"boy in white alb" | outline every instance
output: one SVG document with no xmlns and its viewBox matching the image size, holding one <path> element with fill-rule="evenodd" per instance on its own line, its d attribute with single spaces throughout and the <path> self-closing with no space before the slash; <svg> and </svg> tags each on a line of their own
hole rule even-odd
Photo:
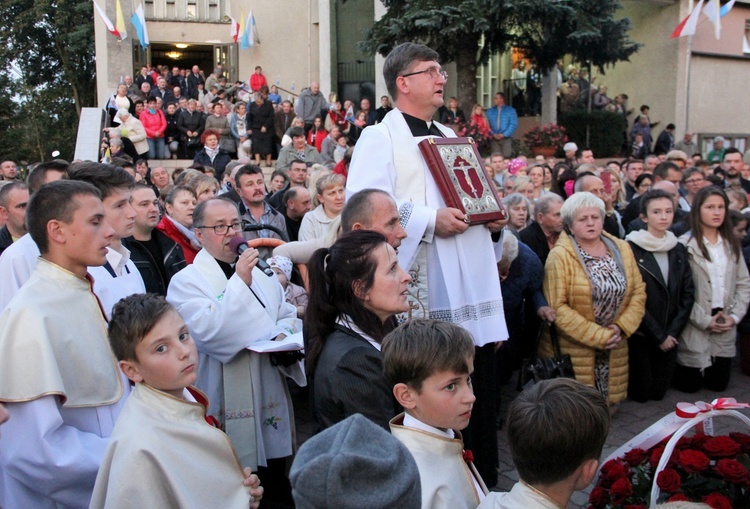
<svg viewBox="0 0 750 509">
<path fill-rule="evenodd" d="M 487 488 L 473 464 L 470 451 L 464 451 L 460 430 L 468 426 L 475 397 L 471 383 L 474 349 L 474 344 L 470 334 L 460 326 L 435 320 L 415 319 L 402 325 L 384 338 L 382 345 L 383 366 L 386 376 L 393 387 L 393 394 L 406 411 L 390 421 L 391 433 L 406 446 L 415 458 L 422 481 L 422 509 L 475 509 L 487 493 Z"/>
<path fill-rule="evenodd" d="M 152 294 L 137 294 L 123 299 L 115 305 L 109 327 L 109 338 L 121 369 L 136 385 L 116 424 L 96 480 L 90 508 L 157 507 L 204 508 L 219 505 L 224 508 L 257 508 L 262 494 L 258 478 L 247 469 L 243 471 L 228 437 L 205 416 L 208 402 L 204 394 L 191 386 L 198 374 L 198 356 L 196 346 L 182 318 L 163 297 Z"/>
<path fill-rule="evenodd" d="M 88 508 L 96 476 L 112 430 L 129 390 L 119 371 L 107 339 L 106 324 L 99 301 L 92 291 L 93 282 L 87 268 L 105 264 L 107 249 L 115 231 L 106 221 L 100 192 L 89 183 L 60 181 L 46 184 L 31 198 L 25 218 L 29 233 L 41 254 L 30 277 L 10 301 L 0 320 L 0 402 L 4 403 L 13 417 L 3 428 L 4 439 L 0 451 L 0 507 L 8 508 Z"/>
<path fill-rule="evenodd" d="M 509 407 L 506 427 L 511 454 L 521 480 L 507 493 L 493 492 L 479 505 L 479 509 L 558 509 L 567 507 L 573 491 L 584 489 L 594 480 L 599 464 L 599 459 L 610 425 L 609 406 L 598 391 L 572 379 L 559 378 L 540 382 L 520 394 Z"/>
</svg>

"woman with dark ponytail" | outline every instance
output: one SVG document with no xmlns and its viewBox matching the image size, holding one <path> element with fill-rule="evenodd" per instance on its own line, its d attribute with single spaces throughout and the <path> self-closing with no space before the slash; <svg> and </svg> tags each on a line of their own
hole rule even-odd
<svg viewBox="0 0 750 509">
<path fill-rule="evenodd" d="M 409 310 L 406 295 L 410 276 L 399 266 L 395 251 L 381 234 L 373 231 L 357 230 L 343 236 L 329 248 L 320 249 L 314 253 L 309 263 L 309 304 L 306 317 L 307 367 L 314 416 L 319 432 L 359 412 L 388 431 L 388 421 L 396 414 L 391 389 L 383 373 L 380 346 L 383 337 L 396 326 L 395 314 Z"/>
</svg>

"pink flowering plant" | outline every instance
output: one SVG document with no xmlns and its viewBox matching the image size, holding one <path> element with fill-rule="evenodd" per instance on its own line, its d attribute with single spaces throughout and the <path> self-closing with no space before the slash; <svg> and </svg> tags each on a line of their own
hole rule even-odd
<svg viewBox="0 0 750 509">
<path fill-rule="evenodd" d="M 524 141 L 526 146 L 531 150 L 550 147 L 559 150 L 569 140 L 563 127 L 556 124 L 544 124 L 533 128 L 523 135 Z"/>
</svg>

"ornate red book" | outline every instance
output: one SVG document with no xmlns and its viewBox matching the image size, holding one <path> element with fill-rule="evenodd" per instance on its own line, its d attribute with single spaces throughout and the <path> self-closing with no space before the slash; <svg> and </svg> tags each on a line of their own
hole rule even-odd
<svg viewBox="0 0 750 509">
<path fill-rule="evenodd" d="M 456 208 L 464 212 L 470 225 L 479 224 L 506 218 L 506 213 L 489 175 L 486 171 L 480 154 L 473 139 L 464 137 L 452 138 L 434 138 L 423 139 L 418 145 L 437 184 L 443 198 L 447 206 Z"/>
</svg>

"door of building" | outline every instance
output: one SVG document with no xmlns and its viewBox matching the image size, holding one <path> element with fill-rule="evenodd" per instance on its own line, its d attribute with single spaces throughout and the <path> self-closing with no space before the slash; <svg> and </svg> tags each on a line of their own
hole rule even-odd
<svg viewBox="0 0 750 509">
<path fill-rule="evenodd" d="M 239 80 L 238 49 L 237 44 L 221 44 L 213 46 L 214 54 L 214 68 L 221 64 L 227 78 L 228 83 L 233 83 Z"/>
</svg>

